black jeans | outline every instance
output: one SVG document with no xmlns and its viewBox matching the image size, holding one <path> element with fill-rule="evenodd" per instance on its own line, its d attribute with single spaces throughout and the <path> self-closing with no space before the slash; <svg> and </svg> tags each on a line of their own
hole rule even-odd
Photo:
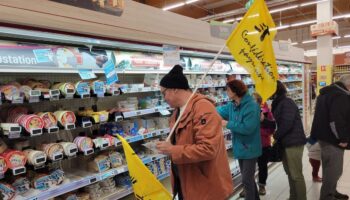
<svg viewBox="0 0 350 200">
<path fill-rule="evenodd" d="M 245 200 L 260 200 L 256 184 L 254 175 L 255 175 L 256 164 L 257 160 L 256 158 L 252 159 L 238 159 L 241 173 L 242 177 L 242 183 L 245 193 Z"/>
<path fill-rule="evenodd" d="M 267 165 L 269 161 L 269 149 L 272 147 L 263 147 L 261 156 L 258 158 L 259 174 L 259 185 L 264 186 L 266 185 L 267 175 L 268 177 L 268 172 Z"/>
</svg>

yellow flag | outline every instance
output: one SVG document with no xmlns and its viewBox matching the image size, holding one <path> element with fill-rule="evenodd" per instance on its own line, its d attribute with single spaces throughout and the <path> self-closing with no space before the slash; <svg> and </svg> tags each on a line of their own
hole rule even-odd
<svg viewBox="0 0 350 200">
<path fill-rule="evenodd" d="M 255 83 L 256 90 L 262 97 L 264 102 L 273 95 L 276 89 L 278 77 L 277 67 L 272 43 L 276 33 L 276 28 L 268 9 L 264 1 L 265 0 L 255 0 L 253 4 L 244 16 L 244 17 L 230 36 L 226 42 L 226 44 L 235 60 L 241 65 L 250 73 L 252 78 Z"/>
<path fill-rule="evenodd" d="M 151 172 L 143 163 L 142 161 L 133 150 L 125 139 L 118 135 L 117 134 L 118 139 L 122 142 L 123 147 L 127 163 L 129 172 L 131 179 L 135 196 L 139 200 L 171 200 L 172 196 L 166 189 Z"/>
</svg>

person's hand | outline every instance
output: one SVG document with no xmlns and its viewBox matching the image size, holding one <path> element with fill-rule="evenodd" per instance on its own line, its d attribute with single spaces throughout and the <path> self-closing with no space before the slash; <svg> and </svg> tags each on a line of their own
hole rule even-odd
<svg viewBox="0 0 350 200">
<path fill-rule="evenodd" d="M 228 122 L 226 120 L 222 120 L 222 127 L 226 127 Z"/>
<path fill-rule="evenodd" d="M 264 121 L 265 117 L 264 113 L 261 112 L 260 115 L 260 120 L 261 122 Z"/>
<path fill-rule="evenodd" d="M 347 147 L 348 143 L 339 143 L 339 146 L 344 148 Z"/>
<path fill-rule="evenodd" d="M 162 142 L 157 142 L 156 145 L 157 150 L 162 154 L 166 155 L 170 155 L 172 152 L 173 145 L 169 142 L 161 141 Z"/>
</svg>

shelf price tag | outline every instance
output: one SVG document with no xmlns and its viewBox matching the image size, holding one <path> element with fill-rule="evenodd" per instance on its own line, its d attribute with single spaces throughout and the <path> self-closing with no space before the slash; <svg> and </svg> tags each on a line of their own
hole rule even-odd
<svg viewBox="0 0 350 200">
<path fill-rule="evenodd" d="M 21 127 L 17 125 L 13 126 L 10 126 L 9 128 L 8 135 L 9 139 L 15 139 L 20 137 L 21 135 L 22 127 Z"/>
<path fill-rule="evenodd" d="M 84 155 L 86 156 L 90 155 L 94 153 L 94 149 L 91 148 L 89 149 L 84 150 Z"/>
<path fill-rule="evenodd" d="M 29 95 L 29 102 L 31 103 L 38 102 L 40 101 L 41 91 L 39 90 L 30 90 Z"/>
<path fill-rule="evenodd" d="M 55 126 L 52 127 L 51 126 L 48 130 L 48 133 L 58 133 L 59 131 L 59 127 Z"/>
<path fill-rule="evenodd" d="M 46 161 L 46 157 L 42 156 L 43 157 L 39 157 L 35 159 L 35 162 L 37 166 L 44 164 Z"/>
<path fill-rule="evenodd" d="M 43 135 L 41 134 L 43 133 L 42 129 L 31 129 L 30 131 L 30 135 L 33 136 Z"/>
<path fill-rule="evenodd" d="M 12 169 L 12 174 L 16 176 L 17 175 L 23 174 L 26 173 L 26 168 L 24 166 L 20 166 L 22 167 L 19 167 Z"/>
<path fill-rule="evenodd" d="M 92 184 L 96 182 L 97 182 L 97 178 L 96 177 L 92 177 L 91 179 L 90 177 L 89 183 Z"/>
<path fill-rule="evenodd" d="M 53 157 L 53 161 L 57 161 L 62 160 L 64 156 L 63 155 L 62 153 L 54 153 Z"/>
<path fill-rule="evenodd" d="M 162 116 L 166 116 L 171 114 L 169 110 L 165 109 L 160 109 L 159 112 Z"/>
<path fill-rule="evenodd" d="M 83 120 L 82 125 L 83 128 L 87 128 L 92 127 L 92 122 L 90 121 L 84 121 Z"/>
<path fill-rule="evenodd" d="M 13 97 L 12 100 L 12 104 L 23 104 L 24 100 L 24 97 L 23 96 L 19 96 L 17 97 Z"/>
<path fill-rule="evenodd" d="M 76 128 L 75 125 L 76 124 L 71 123 L 70 124 L 66 124 L 65 126 L 65 130 L 71 130 Z"/>
<path fill-rule="evenodd" d="M 115 122 L 118 122 L 123 121 L 123 117 L 120 115 L 115 115 Z"/>
<path fill-rule="evenodd" d="M 60 100 L 59 99 L 60 93 L 61 92 L 57 89 L 53 90 L 49 90 L 49 95 L 50 101 Z"/>
</svg>

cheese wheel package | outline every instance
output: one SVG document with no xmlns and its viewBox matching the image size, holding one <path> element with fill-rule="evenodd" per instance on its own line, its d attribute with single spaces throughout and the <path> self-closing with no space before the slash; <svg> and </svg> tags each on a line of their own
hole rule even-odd
<svg viewBox="0 0 350 200">
<path fill-rule="evenodd" d="M 93 139 L 93 142 L 95 146 L 95 148 L 105 148 L 111 146 L 110 141 L 108 138 L 100 137 L 95 138 L 97 139 Z M 108 146 L 103 146 L 106 145 Z"/>
<path fill-rule="evenodd" d="M 53 85 L 52 89 L 59 89 L 62 95 L 63 94 L 65 97 L 68 94 L 75 94 L 76 92 L 76 90 L 74 84 L 70 83 L 59 83 L 54 85 Z"/>
<path fill-rule="evenodd" d="M 93 147 L 93 142 L 91 138 L 87 137 L 76 137 L 74 140 L 74 142 L 77 146 L 79 150 L 79 151 L 83 152 L 89 149 L 92 149 Z"/>
<path fill-rule="evenodd" d="M 20 92 L 24 94 L 25 99 L 28 100 L 30 99 L 30 92 L 32 89 L 32 88 L 26 85 L 23 85 L 19 87 Z"/>
<path fill-rule="evenodd" d="M 46 162 L 47 156 L 44 151 L 39 151 L 31 149 L 27 149 L 22 152 L 26 155 L 27 161 L 27 163 L 34 166 L 38 166 L 41 165 Z"/>
<path fill-rule="evenodd" d="M 42 191 L 48 190 L 48 189 L 54 185 L 52 179 L 51 181 L 50 175 L 46 174 L 37 174 L 32 181 L 32 184 L 34 188 L 39 190 Z"/>
<path fill-rule="evenodd" d="M 11 101 L 15 98 L 18 98 L 20 96 L 20 92 L 19 88 L 15 87 L 17 86 L 11 85 L 3 85 L 5 86 L 0 86 L 0 90 L 4 95 L 6 100 Z"/>
<path fill-rule="evenodd" d="M 50 179 L 51 179 L 53 184 L 59 185 L 63 183 L 65 176 L 64 171 L 60 170 L 62 169 L 57 169 L 50 173 Z"/>
<path fill-rule="evenodd" d="M 44 124 L 44 128 L 47 129 L 54 127 L 56 127 L 58 122 L 56 116 L 55 117 L 54 113 L 50 112 L 40 112 L 42 113 L 37 113 L 38 116 L 43 120 Z"/>
<path fill-rule="evenodd" d="M 115 168 L 119 167 L 123 165 L 123 159 L 122 155 L 118 152 L 110 152 L 106 155 L 108 156 L 111 163 L 111 165 L 114 169 Z"/>
<path fill-rule="evenodd" d="M 16 179 L 12 184 L 12 185 L 15 189 L 18 194 L 23 194 L 29 191 L 30 189 L 30 181 L 25 177 L 18 177 L 20 178 L 16 178 Z"/>
<path fill-rule="evenodd" d="M 23 152 L 16 150 L 12 150 L 8 149 L 2 154 L 0 155 L 5 158 L 5 161 L 9 169 L 14 169 L 20 167 L 24 167 L 27 161 L 26 157 Z"/>
<path fill-rule="evenodd" d="M 103 172 L 109 169 L 111 165 L 108 157 L 104 155 L 99 155 L 92 161 L 90 161 L 88 165 L 90 170 L 94 172 Z"/>
<path fill-rule="evenodd" d="M 6 183 L 0 182 L 0 192 L 3 196 L 3 200 L 13 200 L 16 194 L 16 192 L 14 188 L 10 185 Z"/>
<path fill-rule="evenodd" d="M 8 167 L 4 157 L 0 155 L 0 174 L 5 174 L 6 170 L 7 172 Z"/>
<path fill-rule="evenodd" d="M 75 86 L 76 90 L 76 94 L 79 95 L 90 94 L 90 87 L 88 82 L 80 81 L 76 83 Z"/>
<path fill-rule="evenodd" d="M 44 127 L 44 121 L 39 116 L 32 114 L 31 115 L 27 115 L 23 116 L 22 117 L 17 120 L 19 120 L 19 124 L 23 127 L 24 127 L 27 132 L 31 132 L 31 130 L 36 129 L 43 129 Z"/>
<path fill-rule="evenodd" d="M 64 154 L 69 157 L 74 156 L 76 155 L 78 148 L 76 144 L 75 143 L 67 142 L 61 142 L 60 145 L 62 146 L 64 150 Z"/>
<path fill-rule="evenodd" d="M 45 152 L 45 153 L 50 160 L 55 160 L 59 159 L 56 157 L 58 156 L 63 156 L 64 151 L 63 147 L 59 144 L 55 143 L 51 143 L 47 144 L 42 144 L 41 148 L 40 149 Z M 63 157 L 59 158 L 61 159 Z"/>
<path fill-rule="evenodd" d="M 97 81 L 93 81 L 90 83 L 90 87 L 91 89 L 95 94 L 102 93 L 104 94 L 106 91 L 106 87 L 104 82 L 99 80 L 95 80 Z"/>
<path fill-rule="evenodd" d="M 57 111 L 55 112 L 54 113 L 54 114 L 58 121 L 62 126 L 66 126 L 68 124 L 75 124 L 76 120 L 76 116 L 75 116 L 74 112 L 68 111 Z"/>
</svg>

